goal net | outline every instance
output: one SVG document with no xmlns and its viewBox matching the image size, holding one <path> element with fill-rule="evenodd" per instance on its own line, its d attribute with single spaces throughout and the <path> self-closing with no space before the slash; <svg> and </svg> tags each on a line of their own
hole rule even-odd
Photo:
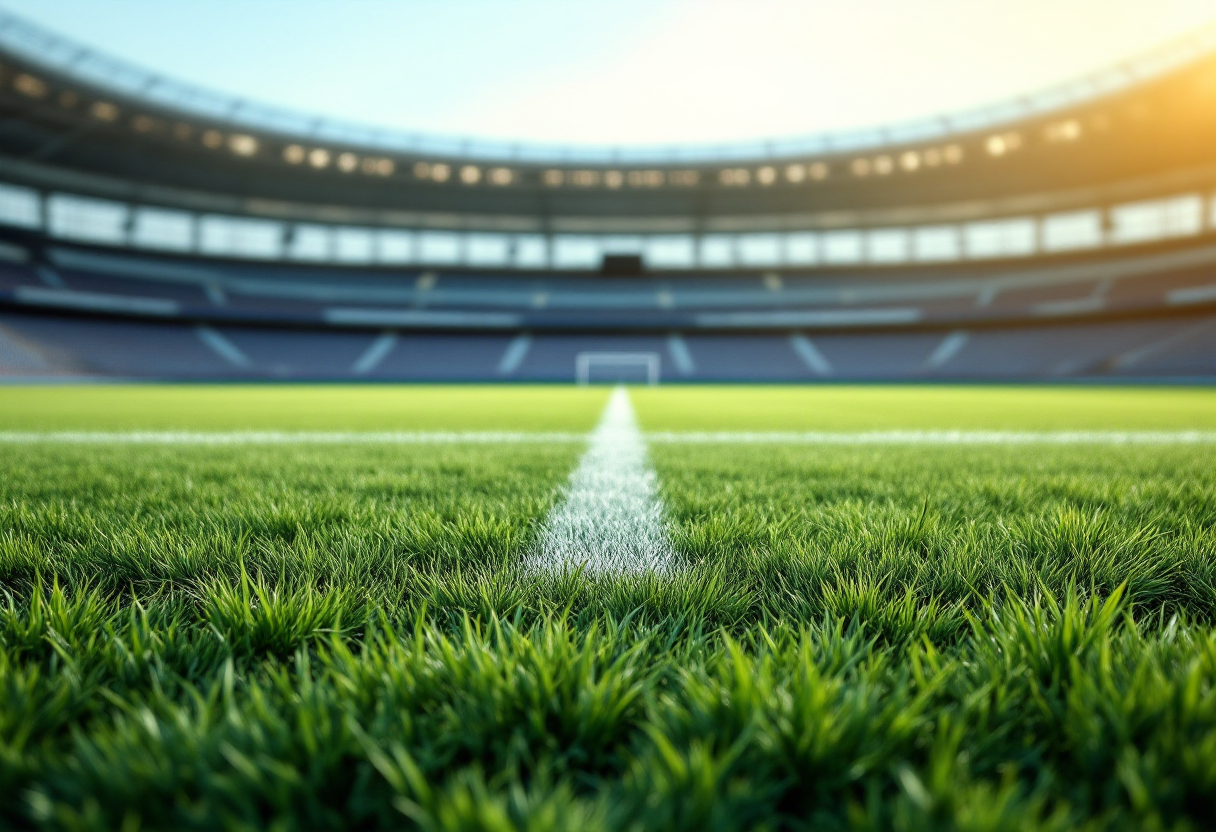
<svg viewBox="0 0 1216 832">
<path fill-rule="evenodd" d="M 659 384 L 660 368 L 660 357 L 658 353 L 650 352 L 625 353 L 621 352 L 579 352 L 576 357 L 576 380 L 579 385 L 597 384 L 642 383 L 652 386 Z"/>
</svg>

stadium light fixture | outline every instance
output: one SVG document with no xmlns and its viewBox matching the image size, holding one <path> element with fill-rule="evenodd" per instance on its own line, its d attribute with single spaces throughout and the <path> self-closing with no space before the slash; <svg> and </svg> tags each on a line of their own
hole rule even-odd
<svg viewBox="0 0 1216 832">
<path fill-rule="evenodd" d="M 258 142 L 253 136 L 245 134 L 233 134 L 229 136 L 228 145 L 231 151 L 240 156 L 248 157 L 256 154 L 259 146 Z"/>
<path fill-rule="evenodd" d="M 488 176 L 490 182 L 495 185 L 501 186 L 510 185 L 514 178 L 513 173 L 509 168 L 501 167 L 490 169 Z"/>
<path fill-rule="evenodd" d="M 211 149 L 219 148 L 223 143 L 223 136 L 219 131 L 213 130 L 207 130 L 202 134 L 201 139 L 203 145 Z"/>
<path fill-rule="evenodd" d="M 615 189 L 621 187 L 624 182 L 624 176 L 621 171 L 611 170 L 604 173 L 604 184 L 609 188 Z"/>
<path fill-rule="evenodd" d="M 790 164 L 785 169 L 785 174 L 787 181 L 795 184 L 800 183 L 805 180 L 807 173 L 806 166 L 799 164 Z"/>
<path fill-rule="evenodd" d="M 322 148 L 316 148 L 309 152 L 308 157 L 309 164 L 316 169 L 322 169 L 327 167 L 330 162 L 330 155 L 329 151 Z"/>
<path fill-rule="evenodd" d="M 460 178 L 463 183 L 467 185 L 474 185 L 481 181 L 482 175 L 481 169 L 473 165 L 465 165 L 460 170 Z"/>
<path fill-rule="evenodd" d="M 829 174 L 829 169 L 827 164 L 822 162 L 814 162 L 808 168 L 808 172 L 811 178 L 816 181 L 821 181 L 827 178 Z"/>
<path fill-rule="evenodd" d="M 388 176 L 392 175 L 395 170 L 395 165 L 393 160 L 386 158 L 368 157 L 364 157 L 362 161 L 362 169 L 365 174 L 372 175 Z"/>
<path fill-rule="evenodd" d="M 92 115 L 99 120 L 109 122 L 117 120 L 119 113 L 117 106 L 109 102 L 102 101 L 98 101 L 93 104 L 91 111 Z"/>
<path fill-rule="evenodd" d="M 48 88 L 46 83 L 40 79 L 30 74 L 23 73 L 17 76 L 14 82 L 14 87 L 20 92 L 30 98 L 41 99 L 47 94 Z"/>
<path fill-rule="evenodd" d="M 430 174 L 432 180 L 440 183 L 445 182 L 449 179 L 451 172 L 449 165 L 442 163 L 432 164 Z"/>
<path fill-rule="evenodd" d="M 350 152 L 343 152 L 337 156 L 337 166 L 342 172 L 349 173 L 354 172 L 358 167 L 359 160 L 355 154 Z"/>
<path fill-rule="evenodd" d="M 907 172 L 914 172 L 919 169 L 921 162 L 920 154 L 915 151 L 906 151 L 900 157 L 900 166 Z"/>
<path fill-rule="evenodd" d="M 998 157 L 1018 149 L 1021 145 L 1021 137 L 1019 133 L 1015 132 L 1008 132 L 1002 134 L 994 135 L 989 137 L 986 142 L 986 148 L 990 156 Z"/>
<path fill-rule="evenodd" d="M 564 173 L 560 170 L 555 169 L 545 170 L 542 176 L 542 180 L 545 185 L 551 187 L 558 187 L 562 185 L 564 181 Z"/>
<path fill-rule="evenodd" d="M 858 177 L 863 177 L 868 176 L 871 170 L 871 164 L 869 160 L 864 158 L 856 158 L 851 164 L 851 169 L 853 174 Z"/>
<path fill-rule="evenodd" d="M 942 154 L 940 150 L 936 148 L 930 148 L 924 151 L 922 159 L 924 163 L 927 167 L 938 167 L 942 162 Z"/>
<path fill-rule="evenodd" d="M 306 152 L 303 146 L 297 144 L 293 144 L 284 148 L 283 153 L 283 157 L 286 162 L 290 164 L 300 164 L 304 162 L 306 157 Z"/>
<path fill-rule="evenodd" d="M 757 182 L 764 186 L 770 186 L 776 181 L 777 175 L 775 168 L 768 166 L 764 166 L 757 169 L 756 176 Z"/>
<path fill-rule="evenodd" d="M 960 145 L 952 144 L 945 147 L 943 151 L 943 157 L 946 163 L 951 164 L 957 164 L 961 162 L 963 158 L 963 151 Z"/>
<path fill-rule="evenodd" d="M 890 174 L 894 168 L 894 164 L 892 158 L 887 155 L 881 155 L 874 160 L 873 165 L 873 169 L 876 174 L 884 176 Z"/>
<path fill-rule="evenodd" d="M 627 178 L 628 184 L 632 187 L 659 187 L 663 185 L 665 178 L 662 171 L 654 170 L 642 170 L 638 171 L 629 171 Z"/>
<path fill-rule="evenodd" d="M 1046 138 L 1052 142 L 1069 142 L 1077 140 L 1082 134 L 1082 124 L 1077 119 L 1065 119 L 1048 125 L 1045 131 Z"/>
</svg>

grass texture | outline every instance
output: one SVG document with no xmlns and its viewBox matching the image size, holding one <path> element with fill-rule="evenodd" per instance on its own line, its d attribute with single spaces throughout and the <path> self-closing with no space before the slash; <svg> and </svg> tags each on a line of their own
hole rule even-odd
<svg viewBox="0 0 1216 832">
<path fill-rule="evenodd" d="M 199 385 L 116 385 L 88 386 L 6 386 L 0 389 L 0 431 L 216 430 L 329 431 L 590 431 L 607 399 L 606 389 L 561 386 Z M 833 431 L 948 429 L 973 430 L 1216 430 L 1216 389 L 1198 388 L 981 386 L 822 385 L 818 386 L 685 386 L 631 389 L 630 394 L 644 431 Z"/>
<path fill-rule="evenodd" d="M 554 575 L 522 567 L 540 524 L 582 449 L 561 445 L 264 446 L 10 445 L 0 459 L 0 828 L 127 829 L 727 830 L 732 829 L 1204 829 L 1216 815 L 1216 452 L 1211 446 L 652 446 L 679 566 L 671 575 Z M 658 392 L 634 396 L 644 427 L 656 429 Z"/>
<path fill-rule="evenodd" d="M 707 386 L 640 388 L 630 392 L 640 420 L 647 431 L 703 430 L 708 431 L 842 431 L 938 429 L 1031 431 L 1046 430 L 1216 430 L 1216 389 L 1198 388 L 1001 386 L 889 385 L 822 385 L 818 386 Z"/>
<path fill-rule="evenodd" d="M 119 384 L 46 387 L 13 385 L 0 388 L 0 431 L 127 430 L 412 431 L 418 430 L 587 431 L 593 427 L 608 395 L 604 388 L 510 386 L 374 385 L 169 385 Z"/>
</svg>

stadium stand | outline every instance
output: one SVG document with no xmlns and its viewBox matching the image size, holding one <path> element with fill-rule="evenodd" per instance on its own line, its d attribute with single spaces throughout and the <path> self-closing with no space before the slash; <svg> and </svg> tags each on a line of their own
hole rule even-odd
<svg viewBox="0 0 1216 832">
<path fill-rule="evenodd" d="M 879 379 L 1216 379 L 1216 32 L 1202 33 L 1123 66 L 1022 101 L 921 123 L 752 146 L 611 149 L 498 146 L 363 130 L 222 99 L 119 63 L 0 12 L 0 373 L 8 377 L 88 376 L 161 379 L 572 380 L 580 352 L 634 352 L 660 355 L 663 381 Z"/>
</svg>

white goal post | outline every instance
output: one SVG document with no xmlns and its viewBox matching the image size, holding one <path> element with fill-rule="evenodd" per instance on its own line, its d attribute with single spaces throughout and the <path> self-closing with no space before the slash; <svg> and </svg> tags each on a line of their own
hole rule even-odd
<svg viewBox="0 0 1216 832">
<path fill-rule="evenodd" d="M 655 386 L 659 383 L 661 359 L 659 354 L 654 352 L 579 352 L 576 357 L 576 380 L 580 387 L 597 382 L 596 375 L 605 383 L 620 383 L 628 380 L 645 378 L 645 383 L 650 386 Z"/>
</svg>

